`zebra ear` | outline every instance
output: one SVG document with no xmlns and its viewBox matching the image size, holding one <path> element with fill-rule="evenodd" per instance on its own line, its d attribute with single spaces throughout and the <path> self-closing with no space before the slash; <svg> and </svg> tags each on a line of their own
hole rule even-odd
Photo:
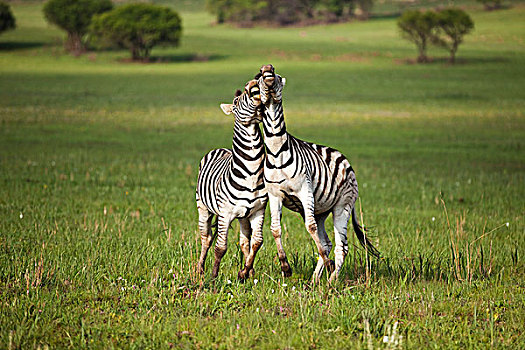
<svg viewBox="0 0 525 350">
<path fill-rule="evenodd" d="M 226 115 L 228 115 L 232 114 L 233 110 L 233 104 L 221 104 L 220 106 L 223 111 Z"/>
<path fill-rule="evenodd" d="M 287 78 L 283 77 L 281 78 L 283 87 L 286 85 L 286 79 Z"/>
</svg>

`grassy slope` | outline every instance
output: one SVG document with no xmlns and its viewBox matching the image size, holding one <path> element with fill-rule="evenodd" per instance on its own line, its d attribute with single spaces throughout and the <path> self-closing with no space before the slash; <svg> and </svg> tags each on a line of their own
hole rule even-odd
<svg viewBox="0 0 525 350">
<path fill-rule="evenodd" d="M 0 37 L 0 216 L 0 300 L 0 347 L 72 346 L 206 347 L 339 348 L 366 347 L 368 333 L 374 346 L 380 346 L 388 327 L 398 321 L 404 344 L 414 348 L 424 346 L 452 347 L 521 346 L 523 315 L 524 180 L 523 141 L 525 136 L 524 103 L 525 57 L 523 7 L 490 13 L 473 12 L 476 30 L 459 49 L 460 64 L 452 67 L 441 61 L 422 66 L 404 64 L 406 58 L 415 56 L 414 47 L 398 38 L 393 19 L 305 28 L 239 30 L 228 26 L 210 27 L 211 17 L 190 7 L 183 15 L 185 34 L 181 48 L 156 48 L 152 54 L 172 63 L 150 64 L 122 64 L 115 61 L 129 54 L 118 51 L 95 53 L 76 58 L 64 55 L 58 44 L 61 33 L 42 21 L 39 5 L 13 5 L 19 28 Z M 350 252 L 338 289 L 324 285 L 310 290 L 306 287 L 316 255 L 297 215 L 284 212 L 285 244 L 296 274 L 291 280 L 281 281 L 271 234 L 265 230 L 266 242 L 256 261 L 258 283 L 237 284 L 235 276 L 240 266 L 237 223 L 233 225 L 230 247 L 215 287 L 193 275 L 198 248 L 193 192 L 199 159 L 208 149 L 230 146 L 231 120 L 220 112 L 217 104 L 229 101 L 234 90 L 243 86 L 262 63 L 272 62 L 288 80 L 285 94 L 288 129 L 298 137 L 334 146 L 347 154 L 358 173 L 365 223 L 374 226 L 374 238 L 386 258 L 372 266 L 372 277 L 367 283 L 360 250 Z M 433 57 L 445 57 L 445 52 L 431 50 Z M 204 62 L 191 60 L 196 56 L 210 58 Z M 460 281 L 471 273 L 472 283 Z M 452 260 L 451 246 L 460 256 Z M 446 214 L 439 198 L 446 200 Z"/>
</svg>

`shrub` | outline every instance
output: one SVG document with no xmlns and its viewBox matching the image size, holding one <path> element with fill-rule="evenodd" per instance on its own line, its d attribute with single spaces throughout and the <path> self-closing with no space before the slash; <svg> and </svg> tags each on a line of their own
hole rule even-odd
<svg viewBox="0 0 525 350">
<path fill-rule="evenodd" d="M 490 11 L 498 9 L 502 7 L 502 0 L 479 0 L 477 1 L 483 4 L 485 9 Z"/>
<path fill-rule="evenodd" d="M 16 22 L 9 5 L 3 2 L 0 2 L 0 33 L 8 30 L 13 29 L 16 27 Z"/>
<path fill-rule="evenodd" d="M 45 16 L 48 21 L 56 25 L 67 32 L 67 38 L 65 42 L 65 47 L 67 51 L 79 53 L 85 50 L 85 47 L 83 39 L 88 30 L 93 15 L 105 12 L 113 8 L 111 0 L 50 0 L 43 6 L 43 11 Z"/>
<path fill-rule="evenodd" d="M 349 12 L 353 12 L 354 3 L 353 1 L 343 0 L 324 0 L 324 3 L 328 12 L 329 13 L 333 15 L 337 18 L 339 18 L 343 16 L 345 12 L 345 8 L 350 7 Z"/>
<path fill-rule="evenodd" d="M 206 0 L 206 6 L 209 11 L 217 16 L 217 23 L 230 22 L 245 24 L 261 21 L 275 23 L 281 25 L 285 25 L 300 22 L 305 20 L 310 21 L 313 19 L 317 20 L 328 21 L 346 19 L 355 15 L 355 10 L 357 6 L 361 12 L 360 18 L 367 18 L 371 9 L 373 4 L 373 0 Z"/>
<path fill-rule="evenodd" d="M 437 15 L 437 21 L 439 37 L 436 41 L 436 43 L 445 48 L 450 52 L 450 62 L 454 63 L 459 44 L 463 43 L 463 36 L 471 32 L 474 27 L 474 23 L 469 15 L 461 9 L 456 9 L 452 8 L 440 11 Z"/>
<path fill-rule="evenodd" d="M 361 19 L 368 19 L 370 15 L 370 13 L 374 5 L 373 0 L 357 0 L 357 4 L 361 13 L 360 15 Z"/>
<path fill-rule="evenodd" d="M 141 3 L 124 5 L 104 14 L 95 16 L 92 21 L 91 30 L 94 35 L 100 39 L 130 50 L 133 60 L 147 60 L 153 47 L 158 44 L 169 44 L 175 46 L 179 44 L 182 29 L 181 20 L 178 14 L 171 9 L 150 4 Z"/>
<path fill-rule="evenodd" d="M 428 44 L 434 41 L 437 37 L 436 33 L 437 29 L 437 14 L 432 11 L 421 12 L 416 10 L 407 10 L 402 14 L 397 23 L 403 37 L 415 43 L 419 53 L 418 62 L 427 62 L 428 58 L 426 52 Z"/>
<path fill-rule="evenodd" d="M 209 11 L 217 16 L 217 23 L 230 22 L 237 22 L 244 23 L 251 22 L 259 18 L 261 18 L 265 8 L 270 8 L 274 5 L 275 1 L 270 1 L 268 2 L 260 0 L 206 0 L 206 6 Z"/>
</svg>

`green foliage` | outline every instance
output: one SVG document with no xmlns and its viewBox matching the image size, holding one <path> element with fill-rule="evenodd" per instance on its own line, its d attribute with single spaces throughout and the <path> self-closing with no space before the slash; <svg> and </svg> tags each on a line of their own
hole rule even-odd
<svg viewBox="0 0 525 350">
<path fill-rule="evenodd" d="M 428 45 L 433 44 L 446 48 L 450 54 L 450 62 L 454 63 L 459 44 L 463 43 L 463 37 L 474 29 L 474 23 L 468 14 L 460 9 L 450 8 L 436 12 L 432 10 L 423 11 L 413 10 L 406 10 L 399 19 L 397 23 L 403 37 L 415 43 L 419 51 L 418 62 L 427 62 L 428 58 L 426 52 Z"/>
<path fill-rule="evenodd" d="M 367 18 L 373 4 L 373 0 L 207 0 L 206 4 L 209 11 L 216 16 L 219 23 L 225 22 L 248 23 L 260 21 L 275 23 L 281 25 L 291 24 L 306 20 L 327 21 L 346 19 L 354 16 L 356 7 L 359 7 L 361 11 L 361 18 Z"/>
<path fill-rule="evenodd" d="M 369 16 L 371 12 L 374 5 L 374 1 L 372 0 L 356 0 L 357 6 L 361 12 L 360 16 L 362 20 L 363 19 L 367 19 Z"/>
<path fill-rule="evenodd" d="M 206 0 L 206 6 L 209 11 L 217 16 L 218 23 L 229 22 L 247 23 L 262 17 L 263 9 L 272 6 L 272 2 L 263 0 Z"/>
<path fill-rule="evenodd" d="M 426 52 L 429 43 L 435 39 L 436 35 L 437 16 L 435 12 L 429 11 L 407 10 L 402 15 L 397 22 L 398 27 L 401 31 L 403 37 L 415 43 L 419 53 L 418 62 L 427 62 L 428 58 Z"/>
<path fill-rule="evenodd" d="M 502 7 L 503 0 L 476 0 L 479 2 L 483 4 L 486 10 L 493 10 L 498 9 Z"/>
<path fill-rule="evenodd" d="M 3 2 L 0 2 L 0 33 L 9 30 L 16 28 L 16 21 L 11 11 L 11 9 L 9 5 Z"/>
<path fill-rule="evenodd" d="M 262 21 L 273 22 L 281 24 L 289 24 L 297 21 L 301 18 L 300 13 L 302 9 L 307 13 L 311 14 L 312 6 L 318 0 L 293 0 L 289 1 L 285 0 L 207 0 L 207 8 L 211 13 L 217 15 L 217 23 L 230 22 L 234 22 L 242 24 L 248 24 L 257 21 Z"/>
<path fill-rule="evenodd" d="M 102 13 L 111 10 L 113 7 L 111 0 L 50 0 L 45 3 L 43 10 L 47 20 L 67 32 L 68 37 L 65 43 L 65 48 L 69 51 L 78 53 L 84 50 L 85 46 L 83 42 L 83 38 L 87 32 L 92 19 L 93 15 Z"/>
<path fill-rule="evenodd" d="M 437 14 L 438 37 L 436 43 L 441 46 L 446 48 L 450 53 L 450 62 L 454 63 L 459 44 L 463 43 L 463 37 L 474 29 L 474 23 L 470 16 L 464 11 L 460 9 L 451 8 L 440 11 Z"/>
<path fill-rule="evenodd" d="M 182 31 L 182 26 L 180 17 L 176 12 L 168 8 L 149 4 L 137 3 L 139 4 L 130 4 L 119 7 L 107 13 L 102 14 L 93 18 L 93 22 L 91 28 L 93 34 L 101 39 L 112 43 L 130 50 L 133 60 L 148 60 L 151 50 L 155 45 L 162 44 L 176 46 L 179 44 Z"/>
</svg>

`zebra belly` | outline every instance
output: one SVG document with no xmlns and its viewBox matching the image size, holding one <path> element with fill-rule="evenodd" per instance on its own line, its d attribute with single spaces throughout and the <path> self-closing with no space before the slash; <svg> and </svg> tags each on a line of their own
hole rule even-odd
<svg viewBox="0 0 525 350">
<path fill-rule="evenodd" d="M 299 213 L 303 216 L 304 216 L 304 210 L 302 204 L 299 199 L 299 198 L 293 195 L 285 195 L 283 199 L 283 205 L 290 210 Z"/>
<path fill-rule="evenodd" d="M 292 211 L 299 213 L 304 217 L 304 209 L 300 199 L 298 196 L 297 191 L 292 190 L 289 185 L 287 181 L 284 181 L 279 185 L 268 183 L 266 185 L 269 193 L 277 197 L 281 197 L 282 199 L 283 206 Z M 320 202 L 318 198 L 314 198 L 314 214 L 326 213 L 332 209 L 336 202 L 337 196 L 333 196 L 329 202 L 325 201 Z"/>
<path fill-rule="evenodd" d="M 291 195 L 286 195 L 283 199 L 283 206 L 290 210 L 298 213 L 304 218 L 304 210 L 301 202 L 297 196 Z M 315 205 L 314 214 L 321 214 L 329 212 L 333 209 L 333 205 L 319 205 L 317 202 Z"/>
<path fill-rule="evenodd" d="M 326 200 L 321 202 L 319 198 L 314 198 L 314 213 L 316 214 L 325 213 L 329 211 L 331 211 L 335 204 L 338 197 L 335 194 L 333 197 L 332 195 L 329 199 L 331 200 L 327 201 Z"/>
<path fill-rule="evenodd" d="M 257 212 L 266 208 L 268 197 L 266 193 L 262 194 L 260 194 L 264 197 L 259 197 L 251 204 L 250 205 L 238 208 L 237 215 L 234 217 L 241 218 L 249 217 L 253 214 Z"/>
</svg>

